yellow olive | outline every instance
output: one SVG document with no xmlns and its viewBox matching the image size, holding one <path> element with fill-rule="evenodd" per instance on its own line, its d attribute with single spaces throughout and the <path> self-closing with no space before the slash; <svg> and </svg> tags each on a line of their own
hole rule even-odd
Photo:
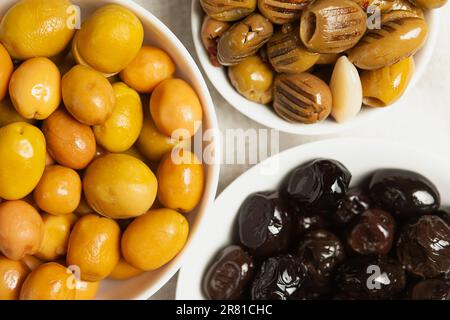
<svg viewBox="0 0 450 320">
<path fill-rule="evenodd" d="M 259 56 L 252 56 L 233 66 L 228 67 L 228 73 L 231 83 L 238 92 L 249 100 L 264 104 L 267 104 L 273 100 L 273 73 L 267 64 L 265 64 Z"/>
<path fill-rule="evenodd" d="M 0 25 L 0 40 L 8 50 L 10 54 L 14 59 L 23 60 L 35 57 L 52 57 L 57 55 L 64 50 L 70 42 L 75 31 L 71 26 L 70 22 L 74 20 L 75 9 L 68 0 L 21 0 L 9 9 L 4 16 Z"/>
<path fill-rule="evenodd" d="M 13 63 L 9 54 L 3 45 L 0 42 L 0 101 L 2 101 L 5 97 L 8 91 L 8 87 L 11 76 L 14 68 Z"/>
<path fill-rule="evenodd" d="M 129 264 L 122 258 L 121 258 L 115 269 L 113 271 L 109 276 L 110 279 L 117 280 L 126 280 L 141 274 L 145 272 L 134 267 Z"/>
<path fill-rule="evenodd" d="M 23 198 L 30 193 L 38 183 L 43 173 L 45 166 L 46 144 L 44 136 L 40 130 L 32 125 L 22 122 L 16 122 L 0 128 L 0 197 L 9 200 L 15 200 Z"/>
<path fill-rule="evenodd" d="M 28 255 L 21 259 L 21 262 L 25 264 L 30 271 L 32 271 L 36 269 L 38 267 L 43 264 L 43 261 L 42 261 L 34 256 Z"/>
<path fill-rule="evenodd" d="M 100 282 L 90 282 L 78 280 L 76 283 L 76 287 L 75 300 L 93 300 L 95 297 L 98 291 L 100 284 Z"/>
<path fill-rule="evenodd" d="M 376 70 L 366 70 L 361 73 L 361 80 L 363 88 L 363 103 L 368 106 L 377 107 L 384 107 L 392 104 L 400 98 L 407 88 L 415 69 L 414 59 L 410 57 L 392 65 Z"/>
<path fill-rule="evenodd" d="M 135 142 L 138 138 L 143 124 L 143 110 L 141 100 L 139 94 L 122 82 L 119 82 L 112 85 L 115 95 L 116 102 L 114 110 L 111 116 L 102 124 L 94 127 L 94 132 L 97 142 L 110 152 L 123 152 L 129 149 Z"/>
<path fill-rule="evenodd" d="M 151 210 L 147 213 L 135 219 L 128 227 L 124 233 L 121 244 L 124 257 L 127 262 L 136 268 L 147 271 L 155 270 L 166 264 L 176 256 L 183 248 L 186 242 L 189 231 L 189 227 L 188 222 L 184 216 L 174 210 L 168 209 Z"/>
<path fill-rule="evenodd" d="M 122 80 L 128 85 L 140 93 L 151 93 L 156 86 L 162 81 L 172 77 L 176 69 L 176 67 L 173 61 L 167 53 L 161 49 L 150 46 L 143 46 L 140 50 L 135 58 L 120 74 Z"/>
<path fill-rule="evenodd" d="M 155 89 L 152 94 L 150 102 L 150 111 L 156 126 L 161 133 L 169 137 L 178 130 L 182 130 L 185 134 L 186 138 L 192 137 L 200 127 L 203 115 L 202 106 L 196 93 L 192 87 L 186 82 L 180 79 L 168 79 L 159 84 Z"/>
<path fill-rule="evenodd" d="M 42 127 L 48 146 L 48 151 L 52 157 L 60 164 L 73 169 L 84 169 L 91 161 L 95 157 L 96 145 L 94 133 L 90 127 L 79 122 L 69 115 L 66 111 L 59 109 L 53 113 L 50 117 L 45 120 Z"/>
<path fill-rule="evenodd" d="M 66 254 L 68 242 L 72 226 L 74 225 L 78 218 L 73 214 L 69 214 L 62 216 L 56 216 L 49 214 L 44 214 L 42 217 L 44 224 L 44 235 L 39 249 L 35 256 L 41 260 L 50 261 L 54 261 Z"/>
<path fill-rule="evenodd" d="M 20 300 L 71 300 L 75 299 L 75 287 L 72 280 L 75 277 L 69 269 L 62 265 L 54 262 L 49 262 L 42 265 L 30 273 L 23 284 L 20 294 Z"/>
<path fill-rule="evenodd" d="M 19 261 L 10 260 L 5 257 L 0 255 L 0 300 L 17 300 L 19 297 L 21 287 L 26 277 L 30 271 L 23 262 Z"/>
<path fill-rule="evenodd" d="M 61 92 L 60 88 L 61 78 L 59 70 L 55 64 L 50 59 L 40 57 L 30 59 L 21 64 L 13 73 L 9 86 L 9 92 L 11 100 L 15 108 L 20 115 L 28 119 L 36 119 L 40 120 L 45 119 L 58 108 L 61 101 Z"/>
<path fill-rule="evenodd" d="M 97 71 L 85 66 L 77 65 L 64 75 L 62 82 L 62 95 L 64 103 L 68 111 L 79 121 L 88 125 L 99 125 L 104 123 L 112 114 L 116 102 L 113 88 L 107 79 Z"/>
<path fill-rule="evenodd" d="M 89 204 L 95 211 L 105 216 L 115 219 L 122 219 L 134 217 L 141 215 L 148 211 L 156 198 L 157 188 L 157 181 L 155 176 L 145 163 L 132 156 L 124 154 L 107 154 L 94 161 L 86 170 L 83 182 L 83 187 L 84 193 Z"/>
<path fill-rule="evenodd" d="M 79 205 L 81 194 L 81 180 L 78 174 L 75 170 L 65 167 L 57 165 L 47 166 L 43 175 L 34 192 L 34 198 L 39 208 L 48 213 L 55 215 L 65 215 L 73 212 Z"/>
<path fill-rule="evenodd" d="M 175 147 L 180 144 L 185 144 L 186 142 L 181 142 L 173 138 L 164 135 L 159 132 L 150 116 L 146 116 L 144 120 L 144 124 L 142 130 L 138 139 L 137 144 L 140 152 L 148 159 L 155 162 L 159 161 L 166 153 L 171 151 Z M 190 140 L 187 138 L 187 142 Z"/>
<path fill-rule="evenodd" d="M 140 21 L 133 12 L 119 5 L 111 4 L 102 7 L 95 11 L 83 24 L 81 28 L 77 33 L 73 42 L 73 54 L 78 63 L 87 65 L 105 74 L 111 74 L 118 73 L 131 63 L 138 53 L 143 43 L 144 32 L 143 27 Z"/>
<path fill-rule="evenodd" d="M 81 280 L 94 282 L 99 281 L 105 278 L 113 271 L 120 259 L 120 229 L 118 224 L 114 220 L 92 214 L 81 217 L 76 223 L 70 236 L 67 254 L 67 264 L 80 267 L 80 276 Z"/>
<path fill-rule="evenodd" d="M 5 201 L 0 204 L 0 251 L 8 258 L 14 260 L 19 260 L 28 255 L 32 255 L 37 252 L 41 244 L 44 231 L 42 218 L 34 208 L 26 202 L 21 200 L 16 200 L 12 201 Z"/>
<path fill-rule="evenodd" d="M 201 199 L 204 187 L 204 174 L 203 167 L 198 158 L 192 153 L 184 149 L 180 149 L 169 153 L 162 159 L 157 171 L 158 183 L 158 199 L 165 207 L 184 212 L 188 212 L 194 209 Z"/>
<path fill-rule="evenodd" d="M 15 122 L 26 122 L 31 124 L 35 123 L 35 119 L 27 119 L 23 117 L 16 111 L 9 98 L 10 97 L 7 97 L 1 101 L 0 102 L 0 127 L 2 127 Z"/>
</svg>

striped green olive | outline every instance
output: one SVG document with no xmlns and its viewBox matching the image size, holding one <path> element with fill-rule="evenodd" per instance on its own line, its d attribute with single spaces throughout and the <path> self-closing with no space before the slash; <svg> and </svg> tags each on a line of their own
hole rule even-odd
<svg viewBox="0 0 450 320">
<path fill-rule="evenodd" d="M 314 75 L 307 73 L 300 73 L 296 74 L 281 74 L 276 77 L 274 85 L 274 102 L 273 106 L 276 113 L 285 120 L 292 122 L 298 122 L 307 124 L 311 124 L 326 119 L 330 114 L 332 106 L 332 95 L 329 86 L 323 81 Z"/>
<path fill-rule="evenodd" d="M 273 23 L 276 24 L 282 24 L 292 22 L 296 20 L 300 17 L 301 11 L 310 4 L 314 0 L 288 0 L 290 1 L 282 0 L 258 0 L 258 7 L 259 11 Z"/>
<path fill-rule="evenodd" d="M 270 38 L 273 34 L 273 24 L 266 18 L 259 14 L 252 14 L 243 20 L 235 24 L 223 34 L 218 43 L 218 61 L 223 65 L 227 66 L 234 65 L 244 60 L 248 57 L 254 55 Z"/>
<path fill-rule="evenodd" d="M 388 22 L 379 29 L 374 30 L 366 34 L 362 40 L 349 53 L 349 60 L 361 69 L 370 70 L 379 69 L 391 65 L 415 54 L 423 45 L 427 38 L 428 32 L 428 28 L 425 20 L 418 18 L 408 18 Z"/>
<path fill-rule="evenodd" d="M 279 31 L 275 33 L 273 37 L 269 41 L 267 45 L 267 53 L 270 61 L 275 70 L 279 73 L 298 73 L 306 71 L 316 64 L 320 57 L 320 54 L 308 51 L 300 39 L 298 27 L 297 28 L 291 27 L 293 28 L 283 28 Z"/>
<path fill-rule="evenodd" d="M 303 11 L 301 18 L 300 29 L 300 35 L 303 42 L 309 50 L 320 53 L 338 53 L 343 52 L 355 46 L 365 33 L 367 28 L 367 15 L 358 4 L 350 0 L 317 0 Z"/>
<path fill-rule="evenodd" d="M 243 18 L 247 16 L 253 12 L 256 8 L 256 4 L 257 0 L 200 0 L 200 4 L 207 15 L 217 20 L 222 21 L 235 21 Z"/>
</svg>

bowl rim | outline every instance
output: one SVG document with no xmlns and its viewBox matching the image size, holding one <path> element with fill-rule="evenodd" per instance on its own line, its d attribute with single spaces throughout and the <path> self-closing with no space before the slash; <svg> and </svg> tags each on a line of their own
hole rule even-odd
<svg viewBox="0 0 450 320">
<path fill-rule="evenodd" d="M 195 89 L 202 103 L 203 111 L 203 128 L 208 123 L 207 129 L 219 130 L 217 116 L 215 110 L 214 104 L 205 80 L 199 68 L 191 55 L 185 46 L 171 30 L 158 18 L 151 12 L 134 1 L 128 0 L 104 0 L 100 1 L 86 0 L 75 0 L 71 3 L 82 6 L 85 1 L 87 6 L 91 4 L 98 7 L 109 4 L 117 4 L 132 11 L 148 24 L 155 30 L 161 34 L 162 38 L 176 48 L 178 52 L 185 60 L 186 70 L 183 70 L 185 74 L 189 74 L 191 81 L 187 80 Z M 213 151 L 214 161 L 204 164 L 205 178 L 204 189 L 202 199 L 196 209 L 197 214 L 195 228 L 190 227 L 188 240 L 180 253 L 170 261 L 170 265 L 152 285 L 148 286 L 136 293 L 117 299 L 140 300 L 144 300 L 148 299 L 163 287 L 178 271 L 183 263 L 190 255 L 191 249 L 201 231 L 204 226 L 207 214 L 212 206 L 215 198 L 218 186 L 220 169 L 221 149 L 221 141 L 215 135 L 208 140 Z M 10 2 L 13 6 L 15 2 L 11 1 L 1 5 L 7 9 Z"/>
<path fill-rule="evenodd" d="M 404 106 L 403 99 L 407 96 L 409 91 L 416 85 L 424 73 L 430 61 L 436 45 L 438 37 L 441 15 L 441 10 L 437 9 L 427 11 L 428 18 L 427 18 L 429 34 L 426 44 L 419 50 L 421 64 L 416 64 L 416 68 L 412 79 L 406 91 L 400 99 L 389 107 L 383 108 L 372 108 L 363 111 L 371 114 L 362 117 L 358 115 L 353 119 L 344 123 L 338 123 L 329 117 L 325 122 L 332 121 L 333 123 L 328 126 L 323 126 L 323 122 L 312 124 L 294 124 L 279 118 L 276 114 L 272 113 L 271 116 L 255 116 L 245 105 L 259 106 L 264 109 L 268 106 L 249 101 L 238 93 L 234 94 L 230 97 L 230 89 L 235 90 L 226 78 L 228 85 L 224 87 L 215 81 L 216 77 L 209 71 L 212 67 L 201 41 L 200 32 L 203 15 L 199 0 L 191 0 L 191 27 L 192 37 L 198 60 L 205 74 L 214 87 L 225 100 L 235 109 L 248 118 L 266 127 L 278 130 L 282 132 L 304 136 L 325 136 L 349 131 L 368 124 L 373 120 L 394 110 Z M 270 121 L 276 118 L 279 122 Z M 227 79 L 225 70 L 224 74 Z"/>
<path fill-rule="evenodd" d="M 393 141 L 377 138 L 367 138 L 341 137 L 339 138 L 326 139 L 307 143 L 287 149 L 273 156 L 268 158 L 244 172 L 232 182 L 217 196 L 214 207 L 230 197 L 234 190 L 238 188 L 263 167 L 267 167 L 269 164 L 284 158 L 288 158 L 297 159 L 299 165 L 303 162 L 307 162 L 309 158 L 308 154 L 322 151 L 329 148 L 330 145 L 343 147 L 353 146 L 356 150 L 358 146 L 369 146 L 377 150 L 383 149 L 393 150 L 399 153 L 416 155 L 430 163 L 429 168 L 438 163 L 444 164 L 448 162 L 445 156 L 425 150 L 416 148 L 409 144 L 403 142 Z M 184 281 L 185 279 L 192 278 L 192 267 L 189 262 L 180 269 L 177 282 L 175 300 L 195 299 L 186 292 L 188 288 Z M 227 244 L 221 243 L 215 252 L 203 252 L 209 254 L 208 259 L 211 260 L 217 252 Z M 282 173 L 277 173 L 277 177 L 279 177 L 278 184 L 282 181 L 284 175 L 293 168 L 289 168 L 285 174 L 285 169 L 281 169 Z M 213 215 L 207 217 L 207 224 L 212 225 L 216 222 Z M 226 219 L 236 219 L 237 211 L 228 214 Z M 209 235 L 204 229 L 199 238 L 204 240 Z M 257 191 L 249 191 L 245 190 L 245 196 Z M 196 251 L 202 251 L 198 241 Z M 300 155 L 303 160 L 298 160 L 296 155 Z M 365 176 L 353 177 L 359 180 Z M 410 162 L 415 162 L 416 157 L 413 157 Z M 320 158 L 320 156 L 313 156 L 313 158 Z M 445 201 L 440 204 L 445 206 Z M 201 282 L 196 284 L 201 286 Z M 203 300 L 207 299 L 203 296 Z"/>
</svg>

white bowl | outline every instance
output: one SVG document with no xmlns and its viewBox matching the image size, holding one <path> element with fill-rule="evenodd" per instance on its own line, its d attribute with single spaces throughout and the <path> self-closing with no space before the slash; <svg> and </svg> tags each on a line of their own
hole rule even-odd
<svg viewBox="0 0 450 320">
<path fill-rule="evenodd" d="M 438 157 L 415 149 L 394 143 L 379 140 L 345 139 L 332 139 L 323 141 L 307 144 L 288 150 L 268 159 L 246 172 L 233 182 L 217 199 L 211 213 L 207 218 L 208 228 L 204 228 L 193 250 L 198 253 L 194 259 L 189 259 L 183 266 L 179 273 L 177 287 L 176 298 L 181 300 L 188 299 L 198 300 L 206 298 L 202 292 L 202 281 L 205 271 L 220 249 L 232 243 L 233 231 L 238 210 L 242 203 L 249 194 L 259 191 L 275 190 L 287 174 L 297 166 L 316 158 L 327 158 L 339 160 L 349 169 L 353 176 L 351 186 L 357 185 L 373 171 L 382 168 L 398 168 L 412 170 L 422 174 L 435 183 L 441 195 L 443 204 L 447 206 L 450 202 L 450 169 L 447 159 Z"/>
<path fill-rule="evenodd" d="M 385 115 L 394 108 L 402 106 L 401 99 L 393 105 L 386 108 L 363 108 L 359 114 L 351 121 L 344 123 L 338 123 L 333 120 L 331 116 L 323 122 L 312 124 L 306 124 L 292 123 L 282 119 L 275 113 L 271 107 L 250 101 L 239 94 L 229 82 L 225 69 L 215 67 L 210 63 L 208 55 L 202 44 L 200 32 L 204 14 L 199 0 L 192 0 L 191 13 L 191 27 L 196 51 L 200 62 L 208 78 L 220 94 L 236 109 L 251 119 L 270 128 L 277 129 L 284 132 L 302 135 L 326 135 L 345 131 L 357 126 L 368 123 L 379 115 Z M 409 90 L 414 86 L 423 74 L 430 59 L 436 43 L 439 27 L 440 10 L 433 10 L 425 13 L 429 28 L 429 37 L 425 45 L 415 56 L 416 70 L 408 89 Z"/>
<path fill-rule="evenodd" d="M 80 6 L 82 17 L 86 18 L 97 8 L 109 3 L 116 3 L 133 11 L 139 18 L 144 26 L 145 34 L 145 44 L 152 44 L 164 50 L 170 54 L 177 66 L 177 76 L 186 80 L 193 86 L 199 96 L 204 109 L 203 129 L 218 129 L 218 124 L 212 100 L 205 82 L 200 71 L 188 51 L 178 39 L 162 22 L 149 12 L 131 0 L 70 0 L 75 4 Z M 179 269 L 200 229 L 206 214 L 214 200 L 217 189 L 220 166 L 217 164 L 205 165 L 205 188 L 203 197 L 196 210 L 187 215 L 190 225 L 190 232 L 185 248 L 170 263 L 155 271 L 146 273 L 126 281 L 117 281 L 107 280 L 102 282 L 100 290 L 97 296 L 98 299 L 147 299 L 161 288 Z M 0 4 L 0 17 L 1 15 L 18 0 L 2 0 Z M 220 159 L 220 149 L 218 140 L 214 138 L 211 142 L 211 147 L 215 152 L 216 159 Z"/>
</svg>

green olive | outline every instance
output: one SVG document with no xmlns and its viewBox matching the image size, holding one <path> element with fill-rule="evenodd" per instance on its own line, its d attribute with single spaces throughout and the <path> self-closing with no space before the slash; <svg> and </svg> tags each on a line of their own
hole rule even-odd
<svg viewBox="0 0 450 320">
<path fill-rule="evenodd" d="M 318 0 L 304 10 L 301 17 L 300 34 L 302 40 L 306 47 L 312 51 L 322 53 L 338 53 L 343 52 L 355 46 L 363 36 L 367 28 L 367 15 L 358 4 L 350 0 Z"/>
<path fill-rule="evenodd" d="M 292 22 L 296 20 L 300 17 L 301 11 L 309 5 L 313 0 L 288 0 L 290 1 L 282 0 L 258 0 L 258 7 L 259 11 L 273 23 L 276 24 L 282 24 Z"/>
<path fill-rule="evenodd" d="M 273 95 L 272 84 L 273 86 L 273 72 L 262 60 L 259 56 L 252 56 L 234 66 L 229 67 L 228 72 L 231 83 L 239 93 L 248 99 L 259 103 L 266 104 L 272 101 Z"/>
<path fill-rule="evenodd" d="M 412 3 L 420 8 L 427 9 L 432 9 L 439 8 L 443 6 L 447 3 L 447 0 L 410 0 Z"/>
<path fill-rule="evenodd" d="M 217 58 L 217 45 L 220 38 L 229 28 L 231 25 L 227 22 L 216 20 L 208 16 L 207 15 L 204 19 L 201 30 L 201 37 L 203 45 L 209 56 L 211 63 L 215 66 L 219 67 L 220 65 Z"/>
<path fill-rule="evenodd" d="M 273 33 L 273 26 L 271 22 L 260 14 L 252 14 L 243 20 L 235 24 L 223 34 L 218 43 L 218 59 L 221 64 L 227 66 L 234 65 L 242 61 L 246 58 L 255 54 L 262 46 L 268 42 Z"/>
<path fill-rule="evenodd" d="M 428 28 L 425 20 L 418 18 L 407 18 L 389 22 L 383 25 L 381 29 L 374 30 L 365 35 L 358 45 L 349 52 L 349 60 L 361 69 L 370 70 L 379 69 L 391 65 L 415 54 L 423 45 L 427 38 Z"/>
<path fill-rule="evenodd" d="M 256 8 L 256 0 L 200 0 L 200 4 L 207 15 L 217 20 L 222 21 L 234 21 L 239 20 L 247 16 L 253 12 Z"/>
</svg>

